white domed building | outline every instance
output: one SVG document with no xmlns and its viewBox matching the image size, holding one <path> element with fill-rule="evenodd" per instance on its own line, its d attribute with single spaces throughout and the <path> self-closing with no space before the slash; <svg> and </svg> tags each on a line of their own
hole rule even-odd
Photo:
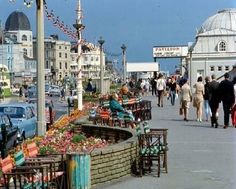
<svg viewBox="0 0 236 189">
<path fill-rule="evenodd" d="M 13 11 L 8 17 L 5 23 L 5 28 L 3 32 L 4 40 L 0 47 L 4 53 L 0 57 L 0 63 L 7 66 L 11 76 L 11 84 L 16 83 L 31 82 L 36 76 L 36 61 L 33 57 L 33 35 L 30 24 L 29 20 L 26 15 L 22 12 L 18 11 Z"/>
<path fill-rule="evenodd" d="M 195 42 L 189 47 L 188 58 L 187 62 L 189 70 L 190 79 L 191 87 L 196 81 L 199 76 L 210 76 L 214 74 L 218 77 L 222 76 L 226 72 L 228 72 L 233 69 L 233 67 L 236 63 L 236 9 L 226 9 L 220 11 L 214 15 L 208 18 L 202 25 L 197 33 Z"/>
</svg>

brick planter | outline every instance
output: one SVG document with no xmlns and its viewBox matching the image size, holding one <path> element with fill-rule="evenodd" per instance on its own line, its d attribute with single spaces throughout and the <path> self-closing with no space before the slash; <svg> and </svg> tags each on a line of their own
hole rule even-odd
<svg viewBox="0 0 236 189">
<path fill-rule="evenodd" d="M 110 127 L 97 126 L 88 124 L 81 125 L 82 132 L 92 136 L 97 136 L 103 139 L 109 140 L 113 143 L 107 147 L 101 149 L 97 149 L 91 152 L 91 181 L 92 187 L 103 183 L 109 182 L 116 181 L 122 177 L 126 176 L 131 175 L 133 167 L 137 166 L 136 165 L 136 160 L 138 152 L 138 142 L 134 132 L 130 130 L 126 129 Z"/>
</svg>

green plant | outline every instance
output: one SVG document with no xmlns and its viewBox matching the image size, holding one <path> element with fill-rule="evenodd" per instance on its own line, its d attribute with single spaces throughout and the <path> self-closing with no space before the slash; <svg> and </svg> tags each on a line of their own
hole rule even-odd
<svg viewBox="0 0 236 189">
<path fill-rule="evenodd" d="M 52 154 L 57 152 L 50 146 L 42 146 L 44 147 L 40 147 L 39 150 L 39 154 L 41 155 Z"/>
<path fill-rule="evenodd" d="M 73 144 L 74 143 L 78 143 L 86 139 L 86 138 L 87 137 L 82 134 L 75 134 L 72 139 Z"/>
</svg>

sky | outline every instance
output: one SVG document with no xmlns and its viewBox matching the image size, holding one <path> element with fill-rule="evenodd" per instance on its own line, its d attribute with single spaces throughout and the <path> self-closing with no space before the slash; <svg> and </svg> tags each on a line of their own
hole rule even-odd
<svg viewBox="0 0 236 189">
<path fill-rule="evenodd" d="M 109 60 L 118 59 L 121 63 L 121 45 L 125 44 L 127 48 L 127 62 L 153 62 L 152 51 L 153 46 L 173 46 L 186 45 L 190 42 L 195 41 L 195 37 L 197 30 L 207 18 L 217 13 L 217 11 L 227 8 L 236 8 L 236 0 L 81 0 L 83 12 L 83 24 L 86 26 L 83 32 L 83 36 L 88 42 L 96 43 L 101 35 L 105 41 L 104 46 Z M 49 11 L 53 10 L 54 14 L 67 25 L 73 28 L 76 18 L 76 12 L 77 0 L 45 0 Z M 28 17 L 31 23 L 31 29 L 36 36 L 36 11 L 35 0 L 31 8 L 24 7 L 23 0 L 17 0 L 13 3 L 8 0 L 0 0 L 0 19 L 4 25 L 6 20 L 10 13 L 16 10 L 24 12 Z M 45 37 L 54 34 L 58 34 L 60 39 L 66 40 L 70 39 L 45 18 Z M 161 70 L 169 71 L 173 71 L 180 61 L 179 59 L 158 59 L 161 65 Z"/>
</svg>

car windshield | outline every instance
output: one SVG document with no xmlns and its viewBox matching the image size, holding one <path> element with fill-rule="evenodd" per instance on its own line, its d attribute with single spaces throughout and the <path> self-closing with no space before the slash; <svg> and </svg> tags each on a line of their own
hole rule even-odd
<svg viewBox="0 0 236 189">
<path fill-rule="evenodd" d="M 12 118 L 25 118 L 25 109 L 21 107 L 0 107 L 0 112 L 2 112 L 9 115 L 11 119 Z"/>
</svg>

